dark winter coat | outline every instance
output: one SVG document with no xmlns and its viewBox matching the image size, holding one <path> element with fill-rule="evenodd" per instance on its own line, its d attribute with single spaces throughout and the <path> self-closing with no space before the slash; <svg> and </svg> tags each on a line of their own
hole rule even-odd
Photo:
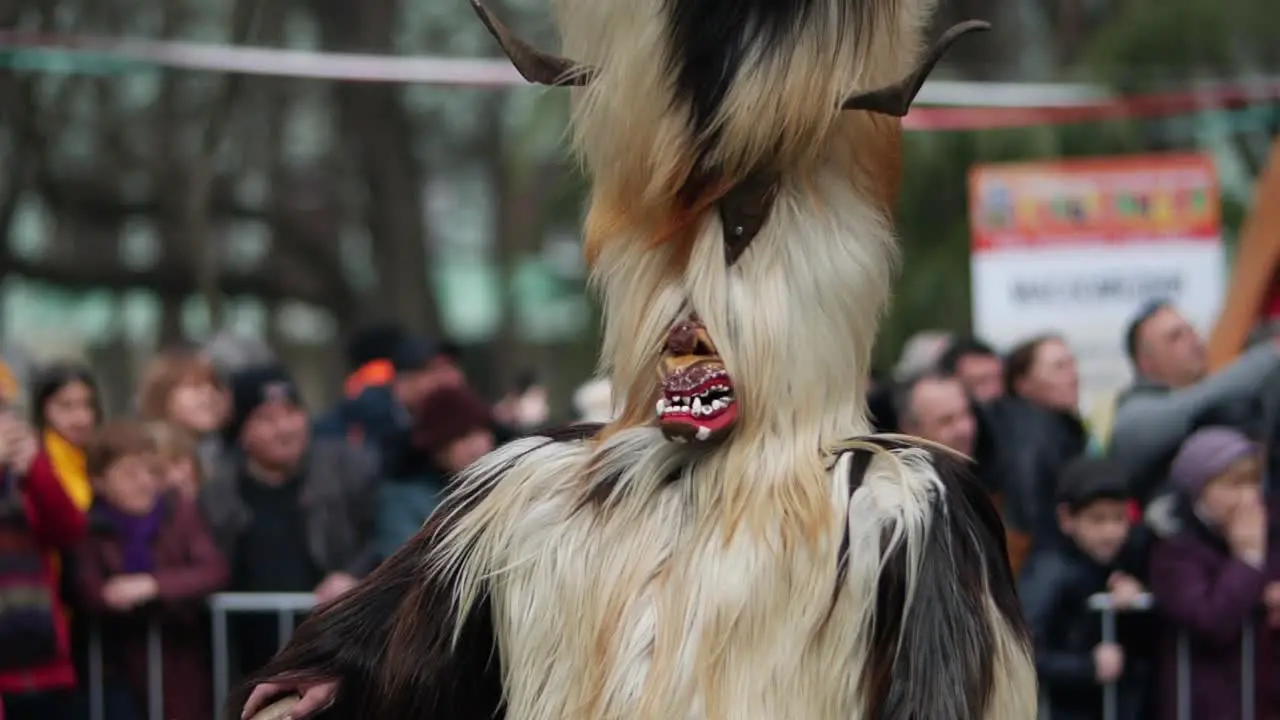
<svg viewBox="0 0 1280 720">
<path fill-rule="evenodd" d="M 162 639 L 162 677 L 164 717 L 179 720 L 210 720 L 213 709 L 209 639 L 205 597 L 224 588 L 230 576 L 227 563 L 217 548 L 198 508 L 192 503 L 166 498 L 165 516 L 153 542 L 153 574 L 158 588 L 158 598 L 140 609 L 122 614 L 107 607 L 102 599 L 104 586 L 111 577 L 122 574 L 124 560 L 122 546 L 111 523 L 97 507 L 89 512 L 90 533 L 76 554 L 77 588 L 81 603 L 99 621 L 105 649 L 104 666 L 107 677 L 121 679 L 130 688 L 138 708 L 148 708 L 148 625 L 156 622 Z"/>
<path fill-rule="evenodd" d="M 1235 558 L 1221 534 L 1201 521 L 1186 502 L 1173 495 L 1153 503 L 1146 517 L 1158 536 L 1151 558 L 1150 585 L 1160 614 L 1172 627 L 1162 635 L 1159 684 L 1160 718 L 1177 719 L 1178 637 L 1185 637 L 1191 681 L 1192 716 L 1196 720 L 1236 720 L 1241 717 L 1243 634 L 1248 620 L 1254 620 L 1258 719 L 1272 718 L 1280 708 L 1271 698 L 1270 688 L 1280 687 L 1280 665 L 1275 662 L 1276 631 L 1268 629 L 1260 609 L 1266 584 L 1280 579 L 1280 513 L 1272 502 L 1267 565 L 1259 570 Z"/>
<path fill-rule="evenodd" d="M 1092 720 L 1102 716 L 1104 688 L 1097 681 L 1093 652 L 1103 639 L 1100 613 L 1089 608 L 1089 597 L 1107 591 L 1108 578 L 1117 570 L 1138 577 L 1143 571 L 1125 560 L 1132 556 L 1123 553 L 1113 564 L 1101 565 L 1082 552 L 1071 542 L 1066 541 L 1051 548 L 1043 548 L 1033 554 L 1021 579 L 1019 590 L 1026 619 L 1033 636 L 1037 672 L 1042 689 L 1049 703 L 1053 720 Z M 1150 632 L 1150 617 L 1136 613 L 1119 613 L 1116 618 L 1117 642 L 1125 652 L 1125 671 L 1118 684 L 1118 720 L 1135 720 L 1143 716 L 1153 666 L 1147 645 Z M 1129 543 L 1131 547 L 1142 545 L 1142 540 L 1136 532 Z"/>
</svg>

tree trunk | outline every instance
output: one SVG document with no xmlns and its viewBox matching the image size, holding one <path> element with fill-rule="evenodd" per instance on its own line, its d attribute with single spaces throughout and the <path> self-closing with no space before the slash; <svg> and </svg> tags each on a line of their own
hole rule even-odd
<svg viewBox="0 0 1280 720">
<path fill-rule="evenodd" d="M 345 83 L 337 85 L 336 93 L 341 133 L 348 139 L 367 186 L 366 218 L 374 247 L 375 264 L 379 277 L 378 292 L 368 300 L 383 309 L 379 314 L 403 325 L 409 331 L 434 332 L 439 330 L 438 310 L 428 277 L 427 236 L 424 201 L 427 174 L 414 150 L 414 130 L 401 96 L 402 89 L 397 85 Z M 391 53 L 399 8 L 396 0 L 367 0 L 357 4 L 342 0 L 312 0 L 311 4 L 326 48 L 337 51 Z"/>
</svg>

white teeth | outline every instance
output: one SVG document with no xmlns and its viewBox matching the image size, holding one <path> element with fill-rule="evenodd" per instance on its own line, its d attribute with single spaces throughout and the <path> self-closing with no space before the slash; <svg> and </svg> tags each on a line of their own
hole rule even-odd
<svg viewBox="0 0 1280 720">
<path fill-rule="evenodd" d="M 700 398 L 694 397 L 692 404 L 692 410 L 693 414 L 698 415 L 702 414 L 703 407 Z"/>
<path fill-rule="evenodd" d="M 701 441 L 705 441 L 710 437 L 711 433 L 710 429 L 705 426 L 699 426 L 697 430 L 696 435 L 697 440 Z"/>
</svg>

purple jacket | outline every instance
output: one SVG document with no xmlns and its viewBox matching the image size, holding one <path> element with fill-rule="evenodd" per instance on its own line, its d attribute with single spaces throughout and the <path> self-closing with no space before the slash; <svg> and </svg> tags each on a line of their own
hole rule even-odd
<svg viewBox="0 0 1280 720">
<path fill-rule="evenodd" d="M 1221 535 L 1204 524 L 1185 503 L 1170 497 L 1153 502 L 1146 517 L 1158 538 L 1153 548 L 1149 571 L 1149 584 L 1161 616 L 1172 626 L 1162 636 L 1160 649 L 1158 707 L 1160 718 L 1177 720 L 1178 636 L 1185 634 L 1190 664 L 1192 717 L 1196 720 L 1239 720 L 1242 716 L 1242 670 L 1243 632 L 1248 619 L 1253 617 L 1255 630 L 1257 720 L 1269 719 L 1280 706 L 1274 702 L 1272 689 L 1280 680 L 1280 666 L 1272 657 L 1276 633 L 1266 627 L 1265 613 L 1259 612 L 1266 583 L 1280 579 L 1280 531 L 1269 532 L 1268 564 L 1260 571 L 1234 558 Z M 1280 513 L 1272 510 L 1271 518 L 1280 519 Z"/>
</svg>

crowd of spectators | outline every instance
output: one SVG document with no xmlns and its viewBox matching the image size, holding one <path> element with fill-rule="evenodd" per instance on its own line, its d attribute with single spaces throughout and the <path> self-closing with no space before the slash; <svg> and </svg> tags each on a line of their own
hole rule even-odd
<svg viewBox="0 0 1280 720">
<path fill-rule="evenodd" d="M 1155 718 L 1207 720 L 1280 717 L 1280 537 L 1276 495 L 1268 492 L 1280 404 L 1280 341 L 1261 337 L 1231 365 L 1210 373 L 1203 338 L 1172 304 L 1154 302 L 1137 311 L 1121 343 L 1133 367 L 1134 383 L 1116 398 L 1110 432 L 1100 433 L 1082 414 L 1079 375 L 1073 350 L 1063 338 L 1051 335 L 1028 338 L 1003 355 L 974 337 L 939 342 L 935 333 L 910 346 L 892 379 L 875 382 L 869 402 L 878 429 L 919 435 L 972 457 L 979 477 L 1004 517 L 1008 552 L 1034 644 L 1045 713 L 1055 720 L 1104 718 L 1105 688 L 1111 685 L 1115 720 Z M 1104 633 L 1103 608 L 1114 618 L 1114 632 Z"/>
<path fill-rule="evenodd" d="M 343 400 L 318 414 L 308 411 L 290 374 L 261 349 L 220 337 L 208 346 L 167 349 L 157 354 L 142 373 L 132 413 L 120 418 L 104 419 L 99 387 L 89 367 L 59 361 L 38 367 L 26 387 L 0 362 L 0 716 L 6 720 L 88 720 L 91 702 L 101 703 L 104 720 L 141 720 L 149 710 L 149 644 L 159 631 L 162 659 L 163 718 L 211 720 L 214 714 L 208 597 L 217 592 L 312 593 L 319 604 L 344 594 L 420 527 L 452 475 L 506 439 L 533 430 L 547 418 L 546 394 L 531 379 L 493 405 L 481 398 L 461 370 L 455 348 L 388 328 L 369 330 L 352 343 Z M 236 613 L 229 624 L 231 678 L 254 669 L 278 649 L 278 616 Z M 583 417 L 600 420 L 610 411 L 609 388 L 596 381 L 578 393 Z M 90 698 L 91 645 L 104 648 L 98 698 Z"/>
<path fill-rule="evenodd" d="M 39 367 L 25 387 L 0 363 L 0 716 L 7 720 L 88 719 L 90 637 L 107 649 L 100 688 L 105 720 L 139 720 L 147 714 L 149 640 L 157 629 L 162 642 L 164 718 L 211 720 L 214 707 L 207 598 L 216 592 L 312 593 L 319 603 L 341 596 L 414 533 L 436 506 L 451 476 L 499 444 L 535 429 L 548 418 L 546 394 L 529 378 L 494 404 L 479 396 L 460 367 L 457 349 L 386 327 L 365 332 L 351 347 L 341 402 L 310 413 L 289 373 L 266 352 L 219 338 L 205 347 L 164 349 L 144 368 L 132 414 L 106 420 L 93 372 L 76 362 Z M 1267 488 L 1277 420 L 1280 343 L 1264 339 L 1224 370 L 1209 373 L 1203 340 L 1173 306 L 1156 302 L 1138 312 L 1122 343 L 1133 365 L 1135 381 L 1116 401 L 1113 427 L 1102 437 L 1081 412 L 1079 373 L 1070 343 L 1052 333 L 1027 339 L 1003 355 L 977 339 L 928 332 L 909 343 L 892 377 L 875 381 L 868 402 L 878 430 L 914 434 L 966 454 L 1005 519 L 1007 547 L 1033 640 L 1046 710 L 1056 720 L 1101 717 L 1105 686 L 1114 686 L 1118 720 L 1239 718 L 1248 705 L 1258 718 L 1280 717 L 1276 653 L 1280 651 L 1280 534 L 1270 532 L 1273 503 Z M 231 677 L 259 667 L 278 647 L 277 616 L 241 614 L 229 626 Z M 574 394 L 580 420 L 607 421 L 613 408 L 608 382 L 594 380 Z M 1097 598 L 1116 610 L 1115 632 L 1104 635 Z"/>
</svg>

